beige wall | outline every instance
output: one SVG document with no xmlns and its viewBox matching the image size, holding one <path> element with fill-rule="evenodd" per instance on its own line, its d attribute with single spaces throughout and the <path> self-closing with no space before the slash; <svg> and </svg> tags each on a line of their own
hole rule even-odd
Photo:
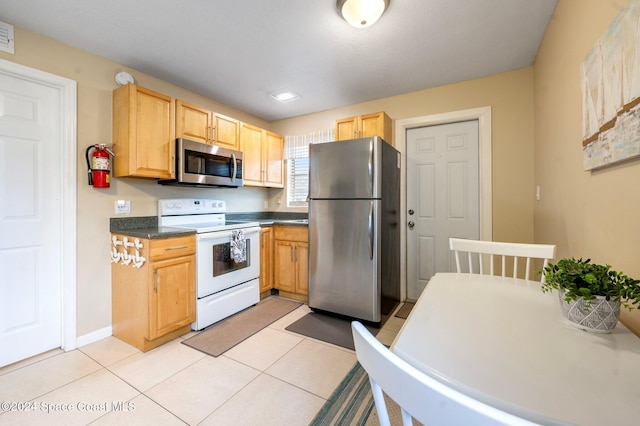
<svg viewBox="0 0 640 426">
<path fill-rule="evenodd" d="M 640 236 L 640 221 L 637 216 L 640 205 L 640 164 L 637 160 L 592 172 L 584 171 L 582 163 L 580 65 L 588 53 L 616 16 L 628 2 L 627 0 L 560 0 L 545 36 L 535 63 L 535 183 L 542 186 L 542 199 L 534 205 L 535 241 L 554 241 L 558 246 L 558 258 L 570 256 L 588 258 L 600 263 L 607 263 L 635 278 L 640 278 L 640 265 L 638 261 Z M 632 313 L 623 312 L 622 321 L 640 331 L 640 314 L 636 310 Z"/>
<path fill-rule="evenodd" d="M 15 27 L 15 56 L 0 52 L 0 58 L 72 79 L 77 81 L 77 135 L 78 141 L 77 164 L 77 254 L 77 334 L 81 336 L 111 326 L 111 301 L 109 227 L 109 218 L 114 216 L 114 202 L 118 199 L 131 200 L 131 216 L 152 216 L 157 214 L 157 199 L 176 197 L 203 197 L 224 199 L 228 204 L 228 211 L 259 211 L 264 209 L 262 202 L 268 200 L 268 189 L 242 188 L 236 190 L 171 188 L 158 185 L 155 181 L 139 179 L 113 179 L 111 189 L 94 189 L 87 185 L 86 168 L 84 153 L 87 146 L 97 143 L 111 143 L 111 94 L 116 85 L 114 77 L 118 71 L 127 70 L 134 76 L 138 84 L 156 91 L 197 104 L 270 130 L 269 123 L 240 111 L 234 109 L 108 60 L 56 42 L 32 32 Z"/>
<path fill-rule="evenodd" d="M 534 152 L 533 119 L 533 68 L 526 68 L 488 77 L 382 99 L 295 118 L 273 122 L 274 130 L 282 134 L 298 134 L 332 128 L 336 119 L 384 110 L 394 120 L 418 117 L 487 106 L 492 107 L 492 122 L 493 240 L 533 242 L 533 156 Z M 281 198 L 282 191 L 270 190 L 273 199 Z M 405 147 L 399 145 L 398 150 L 404 153 Z"/>
</svg>

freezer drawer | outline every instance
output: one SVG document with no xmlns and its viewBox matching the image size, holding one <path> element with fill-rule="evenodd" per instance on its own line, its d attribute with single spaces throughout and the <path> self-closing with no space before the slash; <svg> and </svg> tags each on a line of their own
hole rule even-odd
<svg viewBox="0 0 640 426">
<path fill-rule="evenodd" d="M 378 260 L 380 249 L 380 224 L 379 215 L 381 200 L 311 200 L 309 206 L 309 307 L 372 322 L 379 322 L 381 318 L 381 306 L 380 264 Z"/>
</svg>

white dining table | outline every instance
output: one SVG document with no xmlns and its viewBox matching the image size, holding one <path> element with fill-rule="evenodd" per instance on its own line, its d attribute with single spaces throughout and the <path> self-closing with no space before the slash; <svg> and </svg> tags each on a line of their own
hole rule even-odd
<svg viewBox="0 0 640 426">
<path fill-rule="evenodd" d="M 392 344 L 391 350 L 416 368 L 473 398 L 539 424 L 617 425 L 640 425 L 640 339 L 620 323 L 608 334 L 586 332 L 569 325 L 561 313 L 557 293 L 542 293 L 540 282 L 475 274 L 438 273 L 430 280 Z"/>
</svg>

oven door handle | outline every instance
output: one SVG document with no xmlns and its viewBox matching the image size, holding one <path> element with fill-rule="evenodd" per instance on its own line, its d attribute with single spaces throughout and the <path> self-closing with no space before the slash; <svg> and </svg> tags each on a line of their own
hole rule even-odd
<svg viewBox="0 0 640 426">
<path fill-rule="evenodd" d="M 229 238 L 232 236 L 232 231 L 213 231 L 215 232 L 210 232 L 199 234 L 197 234 L 199 241 Z M 249 228 L 240 228 L 244 231 L 245 235 L 247 235 L 255 233 L 259 233 L 261 229 L 260 227 L 251 227 Z"/>
</svg>

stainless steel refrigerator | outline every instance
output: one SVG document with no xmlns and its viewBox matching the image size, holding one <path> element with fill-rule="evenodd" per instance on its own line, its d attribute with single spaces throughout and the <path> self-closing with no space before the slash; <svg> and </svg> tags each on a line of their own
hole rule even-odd
<svg viewBox="0 0 640 426">
<path fill-rule="evenodd" d="M 400 297 L 400 153 L 380 137 L 375 137 L 310 145 L 309 202 L 309 287 L 308 304 L 311 309 L 359 319 L 373 323 L 381 323 L 396 305 Z"/>
</svg>

